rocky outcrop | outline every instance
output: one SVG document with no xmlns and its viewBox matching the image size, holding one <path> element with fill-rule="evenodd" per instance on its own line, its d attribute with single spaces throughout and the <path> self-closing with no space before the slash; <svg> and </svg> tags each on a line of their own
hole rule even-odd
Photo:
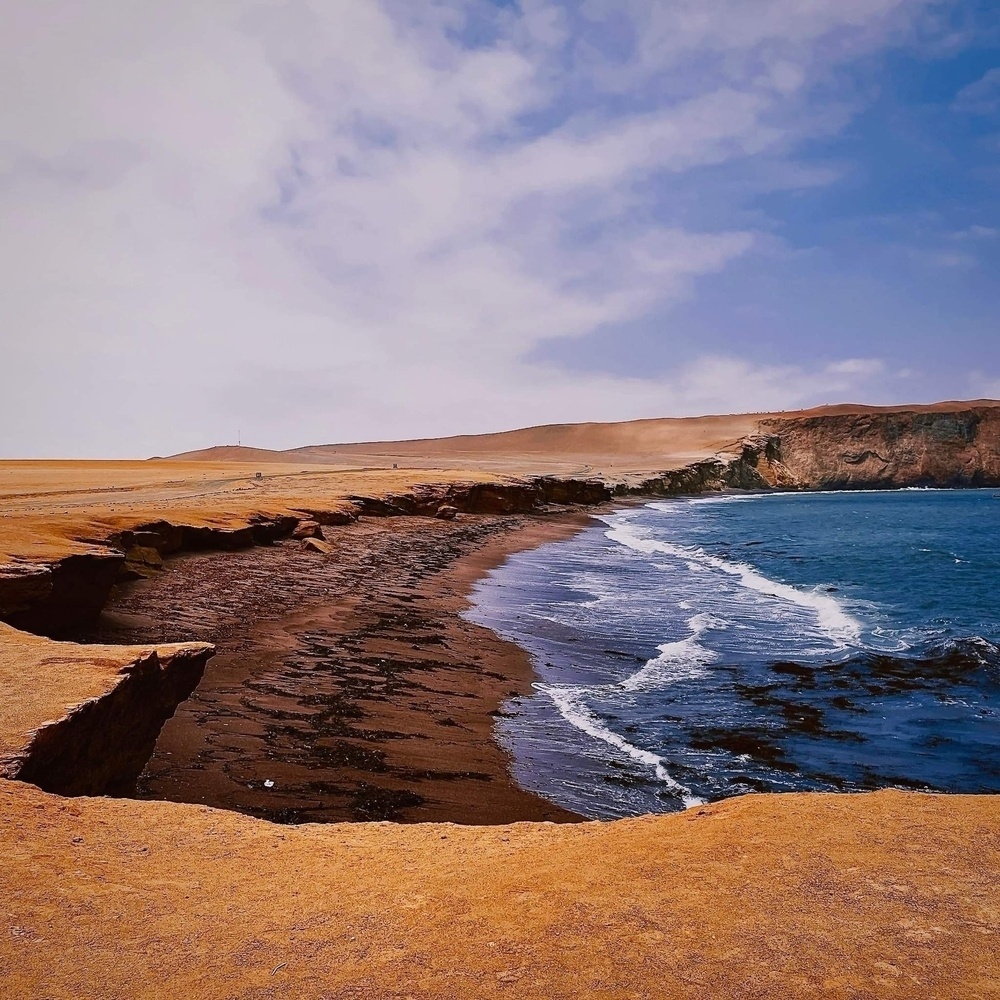
<svg viewBox="0 0 1000 1000">
<path fill-rule="evenodd" d="M 70 636 L 89 626 L 100 613 L 125 561 L 125 552 L 109 550 L 69 555 L 51 564 L 14 564 L 0 567 L 0 619 L 22 630 L 57 637 Z"/>
<path fill-rule="evenodd" d="M 132 792 L 137 778 L 152 753 L 162 726 L 196 687 L 215 648 L 207 644 L 181 644 L 137 652 L 134 659 L 111 671 L 104 691 L 97 696 L 87 698 L 58 718 L 40 725 L 27 735 L 21 747 L 0 757 L 0 777 L 31 782 L 44 790 L 65 795 L 120 795 Z M 47 663 L 66 662 L 65 644 L 43 642 L 37 664 L 32 671 L 7 678 L 7 688 L 45 683 Z M 94 665 L 101 670 L 107 655 L 105 647 L 72 647 L 84 689 Z M 28 643 L 24 658 L 30 659 L 37 646 Z M 88 649 L 94 649 L 95 664 L 88 663 Z M 6 690 L 5 697 L 17 698 L 18 690 Z"/>
<path fill-rule="evenodd" d="M 675 496 L 717 492 L 728 489 L 763 490 L 774 488 L 797 488 L 798 484 L 781 460 L 779 439 L 766 435 L 755 435 L 742 440 L 739 453 L 731 454 L 725 453 L 673 470 L 668 470 L 646 477 L 629 477 L 614 485 L 615 495 L 642 495 Z"/>
<path fill-rule="evenodd" d="M 732 489 L 757 490 L 801 490 L 888 489 L 915 486 L 954 487 L 1000 487 L 1000 407 L 983 406 L 944 410 L 901 410 L 809 415 L 762 420 L 759 432 L 741 440 L 738 453 L 722 453 L 681 468 L 639 476 L 626 476 L 612 486 L 616 494 L 684 495 Z"/>
<path fill-rule="evenodd" d="M 1000 485 L 1000 407 L 982 406 L 935 411 L 897 410 L 774 419 L 762 423 L 762 430 L 775 439 L 780 462 L 800 487 L 812 489 L 880 489 L 912 486 L 977 487 Z"/>
<path fill-rule="evenodd" d="M 301 540 L 313 538 L 323 540 L 324 536 L 321 525 L 316 521 L 309 518 L 298 523 L 292 533 L 292 538 L 296 540 Z"/>
<path fill-rule="evenodd" d="M 456 512 L 480 514 L 518 514 L 531 512 L 549 504 L 566 505 L 595 505 L 611 499 L 611 490 L 607 484 L 599 480 L 562 479 L 557 477 L 540 477 L 532 479 L 511 479 L 503 482 L 427 485 L 418 486 L 403 494 L 388 494 L 378 497 L 351 497 L 351 501 L 361 514 L 369 516 L 434 516 L 442 506 L 454 508 Z"/>
<path fill-rule="evenodd" d="M 322 527 L 350 524 L 360 516 L 436 516 L 442 508 L 465 513 L 494 514 L 524 514 L 551 504 L 596 504 L 611 498 L 609 487 L 597 480 L 566 480 L 546 477 L 490 482 L 419 484 L 406 491 L 375 496 L 357 496 L 341 500 L 328 509 L 304 508 L 281 514 L 254 514 L 243 524 L 218 526 L 152 521 L 112 533 L 105 539 L 86 539 L 95 549 L 90 552 L 70 555 L 51 563 L 14 563 L 0 566 L 0 620 L 26 631 L 55 638 L 77 638 L 95 623 L 115 582 L 155 573 L 165 557 L 185 551 L 233 551 L 292 537 L 322 537 Z"/>
</svg>

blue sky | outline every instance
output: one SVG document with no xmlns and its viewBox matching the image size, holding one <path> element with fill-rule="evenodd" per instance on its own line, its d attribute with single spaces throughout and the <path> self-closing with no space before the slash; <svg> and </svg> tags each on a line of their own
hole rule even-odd
<svg viewBox="0 0 1000 1000">
<path fill-rule="evenodd" d="M 8 456 L 144 456 L 241 439 L 262 446 L 485 431 L 545 422 L 787 408 L 846 399 L 887 403 L 1000 395 L 1000 10 L 995 3 L 907 0 L 583 0 L 576 2 L 222 0 L 210 5 L 13 0 L 0 11 L 0 212 L 0 296 L 6 305 L 1 453 Z"/>
</svg>

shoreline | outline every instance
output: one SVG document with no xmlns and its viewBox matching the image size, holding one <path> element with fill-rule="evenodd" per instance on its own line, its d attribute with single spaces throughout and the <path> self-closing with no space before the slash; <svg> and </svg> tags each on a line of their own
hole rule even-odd
<svg viewBox="0 0 1000 1000">
<path fill-rule="evenodd" d="M 47 794 L 26 781 L 0 781 L 0 841 L 7 863 L 0 872 L 9 925 L 0 938 L 0 978 L 11 997 L 154 996 L 169 988 L 195 996 L 486 997 L 688 995 L 812 997 L 993 995 L 1000 972 L 996 955 L 1000 796 L 907 793 L 746 795 L 682 813 L 608 822 L 471 827 L 446 824 L 355 823 L 282 826 L 194 804 Z M 83 566 L 78 579 L 92 584 L 93 554 L 105 555 L 112 532 L 139 530 L 155 519 L 211 533 L 216 548 L 232 549 L 260 515 L 295 519 L 308 511 L 346 508 L 362 488 L 382 502 L 413 474 L 325 479 L 301 490 L 293 477 L 255 487 L 250 467 L 211 500 L 168 497 L 157 482 L 136 493 L 90 493 L 14 503 L 1 535 L 12 569 L 43 560 L 57 583 L 62 566 Z M 3 636 L 12 666 L 7 685 L 33 707 L 32 728 L 82 703 L 104 711 L 110 699 L 101 693 L 132 673 L 134 650 L 62 645 L 9 628 Z M 208 592 L 252 617 L 259 594 L 235 577 L 273 549 L 189 558 L 232 560 L 234 592 Z M 160 626 L 196 626 L 207 594 L 180 589 Z M 68 602 L 49 601 L 14 576 L 5 593 L 35 600 L 46 622 Z M 8 715 L 8 736 L 19 741 L 29 727 Z M 405 562 L 408 539 L 402 532 L 395 553 Z M 316 578 L 317 556 L 299 560 Z M 22 656 L 29 643 L 38 653 L 37 665 Z M 420 517 L 422 531 L 442 523 Z M 399 614 L 421 601 L 399 602 Z"/>
<path fill-rule="evenodd" d="M 406 823 L 434 821 L 489 825 L 522 821 L 572 822 L 583 819 L 522 788 L 513 780 L 511 756 L 494 739 L 495 717 L 511 697 L 528 693 L 536 677 L 527 651 L 461 616 L 474 584 L 513 553 L 571 536 L 591 523 L 588 513 L 565 513 L 493 517 L 465 515 L 450 523 L 426 518 L 379 518 L 327 532 L 335 553 L 317 558 L 293 543 L 239 553 L 185 556 L 169 561 L 163 574 L 127 587 L 111 599 L 97 635 L 103 641 L 147 641 L 180 634 L 208 639 L 219 647 L 198 688 L 165 725 L 138 787 L 139 798 L 200 803 L 287 823 L 389 820 Z M 182 590 L 188 602 L 178 633 L 159 626 Z M 259 606 L 271 596 L 240 588 L 242 579 L 258 577 L 277 598 L 277 606 Z M 251 614 L 232 617 L 226 598 Z"/>
</svg>

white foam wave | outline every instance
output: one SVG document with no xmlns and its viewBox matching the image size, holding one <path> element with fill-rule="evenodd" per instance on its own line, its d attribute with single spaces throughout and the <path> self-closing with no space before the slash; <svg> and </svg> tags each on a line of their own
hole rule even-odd
<svg viewBox="0 0 1000 1000">
<path fill-rule="evenodd" d="M 698 640 L 709 629 L 727 627 L 726 623 L 707 614 L 703 613 L 692 617 L 688 623 L 692 630 L 691 634 L 684 639 L 658 646 L 659 655 L 647 661 L 641 669 L 616 686 L 627 692 L 638 692 L 658 688 L 678 680 L 694 679 L 704 674 L 706 665 L 718 659 L 718 655 L 700 644 Z"/>
<path fill-rule="evenodd" d="M 638 748 L 605 726 L 583 702 L 585 688 L 539 685 L 540 689 L 548 695 L 564 719 L 579 730 L 620 750 L 636 761 L 652 768 L 658 779 L 680 798 L 686 808 L 703 804 L 707 801 L 697 796 L 688 788 L 672 777 L 666 769 L 663 759 L 654 753 Z"/>
<path fill-rule="evenodd" d="M 668 513 L 681 511 L 688 504 L 703 505 L 741 503 L 780 500 L 819 496 L 860 495 L 871 496 L 873 491 L 869 489 L 828 489 L 824 490 L 787 490 L 765 491 L 754 493 L 718 493 L 680 497 L 665 501 L 653 501 L 643 506 Z M 901 492 L 929 492 L 954 493 L 956 488 L 946 487 L 910 486 L 879 490 L 879 495 Z"/>
<path fill-rule="evenodd" d="M 711 555 L 698 548 L 673 544 L 644 536 L 636 531 L 629 521 L 621 519 L 605 533 L 608 538 L 636 551 L 646 554 L 667 554 L 682 560 L 693 570 L 696 565 L 699 571 L 715 569 L 737 579 L 740 586 L 811 611 L 815 615 L 818 625 L 829 638 L 839 646 L 854 645 L 860 641 L 862 627 L 843 608 L 835 598 L 817 591 L 804 591 L 778 581 L 771 580 L 749 565 Z"/>
</svg>

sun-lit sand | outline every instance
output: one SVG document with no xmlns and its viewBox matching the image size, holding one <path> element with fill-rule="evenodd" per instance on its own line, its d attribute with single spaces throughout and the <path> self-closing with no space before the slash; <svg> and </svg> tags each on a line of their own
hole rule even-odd
<svg viewBox="0 0 1000 1000">
<path fill-rule="evenodd" d="M 5 919 L 0 931 L 0 992 L 9 997 L 164 996 L 232 997 L 326 996 L 331 997 L 983 997 L 1000 995 L 1000 802 L 995 797 L 929 795 L 891 790 L 874 794 L 750 796 L 667 816 L 607 823 L 476 826 L 365 824 L 282 826 L 198 805 L 50 795 L 23 781 L 0 781 L 0 883 Z M 0 577 L 103 551 L 110 536 L 154 522 L 237 529 L 259 517 L 352 509 L 352 498 L 400 495 L 438 483 L 488 483 L 517 474 L 611 475 L 674 468 L 737 446 L 763 419 L 753 416 L 539 428 L 486 438 L 301 449 L 283 454 L 212 449 L 205 456 L 141 462 L 0 462 Z M 61 644 L 1 626 L 0 631 L 0 747 L 8 761 L 22 753 L 41 728 L 102 699 L 155 644 L 136 650 Z M 400 519 L 388 517 L 371 529 L 391 532 Z M 457 590 L 441 608 L 458 610 Z"/>
</svg>

